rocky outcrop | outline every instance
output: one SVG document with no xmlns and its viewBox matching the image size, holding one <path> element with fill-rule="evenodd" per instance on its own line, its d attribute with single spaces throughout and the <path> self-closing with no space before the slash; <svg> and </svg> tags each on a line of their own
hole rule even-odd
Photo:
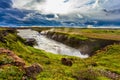
<svg viewBox="0 0 120 80">
<path fill-rule="evenodd" d="M 68 34 L 56 32 L 49 31 L 44 34 L 45 35 L 49 38 L 54 40 L 65 44 L 72 47 L 77 49 L 81 51 L 80 52 L 83 54 L 86 54 L 93 55 L 94 52 L 106 46 L 111 44 L 120 42 L 120 41 L 109 40 L 103 39 L 88 38 L 83 38 L 85 37 L 81 38 L 77 38 L 80 36 L 76 37 L 73 37 Z"/>
<path fill-rule="evenodd" d="M 25 71 L 25 73 L 22 80 L 26 80 L 27 78 L 28 77 L 34 79 L 32 80 L 36 80 L 36 75 L 40 73 L 42 70 L 43 72 L 43 69 L 41 65 L 39 64 L 34 64 L 30 66 L 26 66 L 25 61 L 19 57 L 13 52 L 7 49 L 1 48 L 0 49 L 0 54 L 5 54 L 10 57 L 11 57 L 13 61 L 12 60 L 11 65 L 13 65 L 19 67 L 24 71 Z M 10 63 L 9 62 L 9 64 L 10 64 Z M 3 63 L 3 65 L 4 65 L 4 64 Z"/>
</svg>

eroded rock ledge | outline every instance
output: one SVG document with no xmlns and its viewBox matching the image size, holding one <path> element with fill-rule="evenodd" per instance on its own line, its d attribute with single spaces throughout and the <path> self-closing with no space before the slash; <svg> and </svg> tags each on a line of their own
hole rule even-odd
<svg viewBox="0 0 120 80">
<path fill-rule="evenodd" d="M 85 54 L 89 54 L 90 56 L 94 54 L 94 52 L 100 49 L 106 47 L 104 46 L 110 45 L 115 43 L 119 43 L 120 41 L 111 40 L 101 39 L 89 38 L 77 35 L 72 35 L 64 33 L 56 32 L 48 31 L 43 34 L 49 38 L 54 40 L 65 44 L 72 47 L 77 49 L 80 50 L 81 53 Z"/>
</svg>

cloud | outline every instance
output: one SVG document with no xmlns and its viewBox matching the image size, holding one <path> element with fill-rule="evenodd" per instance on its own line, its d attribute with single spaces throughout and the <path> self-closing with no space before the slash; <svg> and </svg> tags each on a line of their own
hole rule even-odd
<svg viewBox="0 0 120 80">
<path fill-rule="evenodd" d="M 120 5 L 119 7 L 120 1 L 118 0 L 0 0 L 0 25 L 2 24 L 6 24 L 11 25 L 9 24 L 20 25 L 54 25 L 71 26 L 79 26 L 84 25 L 82 26 L 89 25 L 118 25 L 120 22 Z"/>
<path fill-rule="evenodd" d="M 108 18 L 108 20 L 110 20 L 113 18 L 109 17 L 111 16 L 110 14 L 105 12 L 104 10 L 109 11 L 117 9 L 120 9 L 120 5 L 119 7 L 120 1 L 118 0 L 13 0 L 13 7 L 21 9 L 34 10 L 36 10 L 43 14 L 53 14 L 68 15 L 70 14 L 77 15 L 79 14 L 78 18 L 79 17 L 82 15 L 83 15 L 90 18 L 99 19 L 101 20 L 103 17 L 103 20 Z M 120 16 L 117 13 L 118 17 Z M 112 19 L 116 18 L 116 15 L 115 17 Z M 114 16 L 113 14 L 112 16 Z"/>
<path fill-rule="evenodd" d="M 39 6 L 44 2 L 46 1 L 44 0 L 12 0 L 13 2 L 13 7 L 16 8 L 30 10 L 38 10 L 38 6 Z"/>
<path fill-rule="evenodd" d="M 11 8 L 12 4 L 12 1 L 10 0 L 0 0 L 0 8 L 5 8 L 3 9 L 7 8 Z"/>
</svg>

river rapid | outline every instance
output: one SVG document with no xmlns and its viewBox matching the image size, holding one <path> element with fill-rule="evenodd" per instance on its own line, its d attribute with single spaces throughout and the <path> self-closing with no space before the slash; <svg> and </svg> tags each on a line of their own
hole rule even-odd
<svg viewBox="0 0 120 80">
<path fill-rule="evenodd" d="M 30 38 L 34 38 L 36 41 L 37 43 L 38 44 L 33 47 L 35 48 L 45 50 L 46 52 L 50 52 L 56 54 L 66 55 L 70 56 L 74 56 L 82 58 L 86 58 L 90 56 L 86 55 L 80 54 L 82 53 L 78 50 L 74 48 L 73 48 L 61 43 L 48 38 L 46 36 L 42 35 L 36 31 L 29 29 L 18 29 L 17 32 L 18 30 L 18 35 L 22 37 L 23 38 L 27 39 Z"/>
</svg>

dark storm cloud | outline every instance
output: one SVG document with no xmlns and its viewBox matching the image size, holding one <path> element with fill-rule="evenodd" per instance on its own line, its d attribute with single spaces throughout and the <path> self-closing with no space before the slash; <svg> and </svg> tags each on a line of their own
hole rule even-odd
<svg viewBox="0 0 120 80">
<path fill-rule="evenodd" d="M 10 0 L 0 0 L 0 8 L 11 8 L 12 6 L 12 1 Z"/>
</svg>

